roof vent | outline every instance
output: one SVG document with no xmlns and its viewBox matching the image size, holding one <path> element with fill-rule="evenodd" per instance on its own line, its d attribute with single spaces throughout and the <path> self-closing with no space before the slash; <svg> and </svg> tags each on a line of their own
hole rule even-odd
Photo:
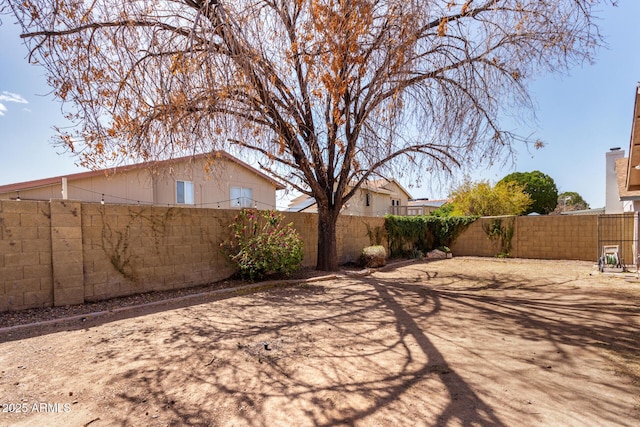
<svg viewBox="0 0 640 427">
<path fill-rule="evenodd" d="M 620 147 L 614 147 L 610 148 L 610 151 L 617 151 L 621 149 Z"/>
</svg>

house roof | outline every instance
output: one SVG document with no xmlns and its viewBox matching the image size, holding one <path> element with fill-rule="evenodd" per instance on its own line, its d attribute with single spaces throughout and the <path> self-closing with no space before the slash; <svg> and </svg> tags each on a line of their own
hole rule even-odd
<svg viewBox="0 0 640 427">
<path fill-rule="evenodd" d="M 629 163 L 629 158 L 625 157 L 626 158 L 618 158 L 615 163 L 618 187 L 619 197 L 621 201 L 640 200 L 640 190 L 628 190 L 627 183 L 628 179 Z"/>
<path fill-rule="evenodd" d="M 295 212 L 302 212 L 308 208 L 316 204 L 315 198 L 304 195 L 302 197 L 298 197 L 292 201 L 286 211 Z"/>
<path fill-rule="evenodd" d="M 640 164 L 640 85 L 636 89 L 636 90 L 631 132 L 629 152 L 629 161 L 625 170 L 626 174 L 625 187 L 626 191 L 631 191 L 640 190 L 640 169 L 636 169 Z"/>
<path fill-rule="evenodd" d="M 393 183 L 394 184 L 411 199 L 411 196 L 405 188 L 394 179 L 381 178 L 377 180 L 367 181 L 362 184 L 359 189 L 377 193 L 390 195 L 394 192 L 386 187 Z M 316 204 L 315 198 L 304 194 L 293 199 L 289 204 L 288 211 L 301 212 Z"/>
<path fill-rule="evenodd" d="M 560 215 L 569 215 L 567 216 L 576 215 L 598 215 L 605 214 L 605 209 L 604 207 L 602 208 L 598 208 L 582 210 L 560 212 Z"/>
<path fill-rule="evenodd" d="M 412 198 L 411 194 L 397 181 L 393 178 L 389 179 L 385 178 L 380 179 L 366 182 L 361 185 L 361 188 L 385 194 L 390 194 L 393 192 L 387 188 L 388 185 L 393 183 L 403 192 L 407 195 L 408 199 Z"/>
<path fill-rule="evenodd" d="M 415 207 L 427 206 L 430 207 L 440 207 L 446 203 L 447 203 L 448 199 L 440 199 L 436 200 L 424 199 L 413 199 L 408 201 L 408 206 Z"/>
<path fill-rule="evenodd" d="M 211 156 L 214 158 L 222 158 L 234 162 L 273 184 L 276 190 L 286 189 L 282 184 L 237 158 L 223 151 L 216 151 L 211 153 L 207 153 L 159 161 L 147 162 L 120 166 L 111 168 L 89 171 L 41 179 L 10 184 L 0 186 L 0 193 L 5 193 L 30 189 L 54 185 L 60 183 L 62 178 L 67 178 L 67 180 L 76 180 L 100 176 L 100 175 L 107 176 L 129 171 L 166 166 L 184 161 L 194 161 Z"/>
</svg>

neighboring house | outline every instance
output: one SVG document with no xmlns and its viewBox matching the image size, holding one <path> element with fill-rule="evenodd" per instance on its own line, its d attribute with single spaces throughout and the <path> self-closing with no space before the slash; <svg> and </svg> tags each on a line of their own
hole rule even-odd
<svg viewBox="0 0 640 427">
<path fill-rule="evenodd" d="M 407 210 L 407 215 L 411 216 L 422 215 L 428 215 L 439 208 L 443 205 L 448 201 L 447 199 L 433 200 L 426 198 L 422 198 L 416 199 L 409 200 Z"/>
<path fill-rule="evenodd" d="M 341 213 L 345 215 L 368 216 L 383 216 L 390 213 L 402 215 L 406 215 L 409 200 L 411 199 L 411 195 L 394 179 L 378 179 L 380 180 L 370 181 L 360 186 L 353 197 L 344 205 Z M 306 195 L 301 195 L 291 201 L 287 210 L 294 212 L 298 212 L 317 213 L 317 206 L 314 198 Z"/>
<path fill-rule="evenodd" d="M 584 215 L 600 215 L 605 214 L 605 209 L 606 208 L 602 207 L 601 208 L 597 208 L 582 210 L 569 211 L 565 211 L 558 213 L 561 215 L 569 216 Z"/>
<path fill-rule="evenodd" d="M 161 161 L 136 164 L 95 171 L 85 172 L 56 177 L 0 186 L 0 199 L 33 200 L 69 199 L 90 202 L 99 202 L 123 204 L 143 204 L 191 206 L 213 208 L 231 208 L 254 207 L 261 209 L 276 209 L 276 190 L 284 189 L 283 185 L 263 173 L 225 152 L 218 151 L 210 154 L 204 154 Z"/>
<path fill-rule="evenodd" d="M 629 156 L 625 158 L 625 151 L 617 147 L 611 149 L 606 155 L 606 200 L 605 213 L 610 214 L 629 212 L 636 212 L 640 211 L 640 87 L 636 88 L 633 118 L 629 148 Z"/>
</svg>

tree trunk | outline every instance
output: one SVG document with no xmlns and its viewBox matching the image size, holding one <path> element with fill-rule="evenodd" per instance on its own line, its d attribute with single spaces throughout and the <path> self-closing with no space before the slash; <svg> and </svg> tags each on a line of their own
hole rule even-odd
<svg viewBox="0 0 640 427">
<path fill-rule="evenodd" d="M 318 214 L 318 245 L 317 264 L 316 269 L 322 271 L 338 271 L 336 227 L 338 216 L 329 209 L 319 209 Z"/>
</svg>

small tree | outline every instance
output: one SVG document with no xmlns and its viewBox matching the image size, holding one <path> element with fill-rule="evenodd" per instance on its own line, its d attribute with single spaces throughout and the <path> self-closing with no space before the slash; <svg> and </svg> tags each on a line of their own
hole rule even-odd
<svg viewBox="0 0 640 427">
<path fill-rule="evenodd" d="M 451 216 L 452 213 L 454 209 L 454 205 L 449 202 L 447 202 L 441 206 L 430 213 L 429 215 L 437 217 L 446 217 Z"/>
<path fill-rule="evenodd" d="M 558 201 L 558 191 L 554 180 L 549 176 L 537 170 L 530 172 L 515 172 L 504 177 L 499 183 L 512 183 L 514 182 L 523 186 L 523 191 L 531 197 L 532 203 L 525 214 L 533 213 L 546 214 L 553 212 L 557 205 Z"/>
<path fill-rule="evenodd" d="M 524 193 L 523 185 L 513 182 L 500 183 L 493 186 L 487 181 L 473 182 L 467 179 L 458 187 L 452 192 L 451 199 L 452 210 L 450 215 L 459 216 L 487 216 L 510 215 L 519 215 L 526 211 L 532 203 L 531 198 L 528 194 Z"/>
<path fill-rule="evenodd" d="M 579 193 L 575 192 L 562 192 L 558 197 L 556 210 L 555 208 L 554 213 L 558 213 L 568 211 L 585 210 L 590 208 L 589 204 L 585 201 Z"/>
</svg>

